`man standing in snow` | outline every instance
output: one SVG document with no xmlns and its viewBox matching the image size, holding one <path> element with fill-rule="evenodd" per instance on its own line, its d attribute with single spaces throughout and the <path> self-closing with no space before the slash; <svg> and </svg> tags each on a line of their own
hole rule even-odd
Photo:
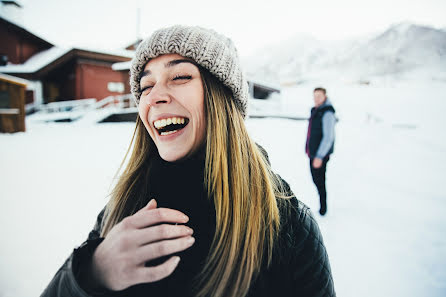
<svg viewBox="0 0 446 297">
<path fill-rule="evenodd" d="M 317 188 L 320 198 L 320 214 L 324 216 L 327 211 L 327 205 L 326 201 L 327 197 L 325 182 L 326 166 L 332 152 L 333 153 L 335 136 L 334 129 L 336 121 L 334 109 L 326 94 L 326 89 L 319 87 L 314 89 L 314 101 L 315 105 L 311 110 L 311 115 L 308 128 L 306 144 L 306 153 L 310 159 L 310 167 L 313 181 Z"/>
</svg>

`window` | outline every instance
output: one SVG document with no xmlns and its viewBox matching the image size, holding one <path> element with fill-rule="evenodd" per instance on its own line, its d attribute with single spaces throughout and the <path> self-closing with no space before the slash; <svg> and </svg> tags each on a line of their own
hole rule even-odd
<svg viewBox="0 0 446 297">
<path fill-rule="evenodd" d="M 125 88 L 124 87 L 124 83 L 120 82 L 109 82 L 107 87 L 110 92 L 113 92 L 124 93 Z"/>
<path fill-rule="evenodd" d="M 0 108 L 11 108 L 10 103 L 10 97 L 8 91 L 0 91 Z"/>
</svg>

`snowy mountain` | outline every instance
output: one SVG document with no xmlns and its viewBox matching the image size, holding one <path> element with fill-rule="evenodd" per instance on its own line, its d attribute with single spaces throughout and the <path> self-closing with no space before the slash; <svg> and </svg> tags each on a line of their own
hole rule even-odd
<svg viewBox="0 0 446 297">
<path fill-rule="evenodd" d="M 336 42 L 322 42 L 308 36 L 298 35 L 288 41 L 273 45 L 261 50 L 254 56 L 243 60 L 249 76 L 265 80 L 270 80 L 284 82 L 295 82 L 324 77 L 331 77 L 358 80 L 379 76 L 400 76 L 415 71 L 425 69 L 424 73 L 438 73 L 446 78 L 446 31 L 405 22 L 391 26 L 382 33 L 353 40 L 347 40 Z"/>
<path fill-rule="evenodd" d="M 402 72 L 421 67 L 440 65 L 446 66 L 446 32 L 432 28 L 408 23 L 403 23 L 391 27 L 383 33 L 359 48 L 350 59 L 350 66 L 354 68 L 357 65 L 361 65 L 366 74 L 389 74 Z"/>
</svg>

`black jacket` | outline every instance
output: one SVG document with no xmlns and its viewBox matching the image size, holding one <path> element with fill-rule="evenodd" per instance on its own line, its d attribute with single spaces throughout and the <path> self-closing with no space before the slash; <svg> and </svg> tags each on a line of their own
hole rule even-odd
<svg viewBox="0 0 446 297">
<path fill-rule="evenodd" d="M 179 164 L 172 164 L 159 160 L 154 165 L 157 169 L 157 173 L 150 182 L 152 188 L 148 190 L 148 198 L 156 197 L 159 207 L 167 207 L 177 209 L 187 214 L 191 220 L 187 224 L 194 229 L 195 244 L 190 248 L 180 253 L 181 260 L 178 266 L 170 276 L 158 282 L 133 286 L 120 292 L 103 292 L 96 294 L 89 288 L 80 283 L 80 278 L 95 249 L 104 240 L 100 236 L 101 227 L 104 214 L 103 209 L 98 216 L 96 223 L 87 240 L 73 251 L 51 281 L 41 296 L 43 297 L 58 296 L 84 297 L 91 296 L 157 296 L 182 297 L 191 296 L 192 277 L 199 271 L 203 264 L 215 231 L 215 213 L 211 198 L 207 199 L 203 186 L 203 167 L 202 160 L 194 160 Z M 308 207 L 294 197 L 287 201 L 280 199 L 278 204 L 281 215 L 282 228 L 279 235 L 279 239 L 273 251 L 273 264 L 267 269 L 263 269 L 251 287 L 247 297 L 274 296 L 284 297 L 289 296 L 335 296 L 334 287 L 328 258 L 318 226 Z M 283 183 L 289 195 L 293 195 L 287 183 Z M 173 187 L 165 183 L 176 181 Z M 188 197 L 188 199 L 178 199 L 178 197 Z M 142 205 L 148 202 L 144 201 Z"/>
<path fill-rule="evenodd" d="M 331 104 L 325 104 L 317 108 L 313 107 L 311 110 L 311 117 L 310 115 L 308 130 L 306 146 L 306 152 L 310 158 L 314 158 L 316 155 L 318 149 L 323 137 L 323 133 L 322 118 L 325 113 L 329 111 L 335 113 L 335 110 Z M 328 156 L 333 153 L 334 149 L 334 142 L 326 155 Z"/>
</svg>

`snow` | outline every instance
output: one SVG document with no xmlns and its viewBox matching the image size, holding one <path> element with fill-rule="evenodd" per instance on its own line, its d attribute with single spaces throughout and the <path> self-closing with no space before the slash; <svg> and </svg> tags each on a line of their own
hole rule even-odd
<svg viewBox="0 0 446 297">
<path fill-rule="evenodd" d="M 23 5 L 22 1 L 19 1 L 15 0 L 13 1 L 7 1 L 10 2 L 14 2 L 21 7 L 23 7 Z"/>
<path fill-rule="evenodd" d="M 23 85 L 27 86 L 32 83 L 31 81 L 23 79 L 24 78 L 20 78 L 13 76 L 11 76 L 6 74 L 0 73 L 0 79 L 6 80 L 9 81 Z"/>
<path fill-rule="evenodd" d="M 46 50 L 40 52 L 36 54 L 30 58 L 23 64 L 11 64 L 4 66 L 0 66 L 0 72 L 13 73 L 33 73 L 39 70 L 69 52 L 72 49 L 66 48 L 62 48 L 54 46 Z"/>
<path fill-rule="evenodd" d="M 121 56 L 129 58 L 133 58 L 135 54 L 135 51 L 130 50 L 120 49 L 113 48 L 113 49 L 102 47 L 101 47 L 81 46 L 83 47 L 75 47 L 75 49 L 86 51 L 88 51 L 105 54 Z"/>
<path fill-rule="evenodd" d="M 405 22 L 390 26 L 387 30 L 380 33 L 365 35 L 354 40 L 349 40 L 330 42 L 317 40 L 311 37 L 298 35 L 288 40 L 267 47 L 258 51 L 252 57 L 241 59 L 249 76 L 258 79 L 285 83 L 310 80 L 316 78 L 327 77 L 331 79 L 368 80 L 385 75 L 393 76 L 410 75 L 420 79 L 429 80 L 433 77 L 443 79 L 446 75 L 446 32 L 431 27 Z M 423 76 L 410 74 L 411 72 L 422 69 L 429 74 Z"/>
<path fill-rule="evenodd" d="M 128 62 L 119 62 L 115 63 L 112 65 L 112 69 L 116 71 L 127 70 L 129 70 L 131 66 L 131 61 L 126 61 Z"/>
<path fill-rule="evenodd" d="M 252 79 L 249 77 L 247 77 L 247 81 L 250 83 L 267 88 L 276 90 L 280 92 L 281 88 L 282 87 L 278 84 L 275 84 L 271 82 L 259 80 L 257 79 Z"/>
<path fill-rule="evenodd" d="M 329 97 L 337 111 L 339 121 L 336 127 L 336 148 L 327 168 L 328 212 L 325 217 L 319 216 L 317 192 L 312 182 L 304 150 L 307 122 L 282 119 L 248 119 L 246 123 L 252 137 L 268 151 L 274 170 L 289 182 L 295 194 L 313 210 L 322 232 L 331 263 L 337 295 L 345 297 L 412 296 L 435 297 L 446 296 L 446 239 L 444 232 L 446 225 L 446 195 L 443 190 L 446 161 L 446 141 L 444 137 L 446 98 L 446 84 L 442 82 L 392 82 L 387 84 L 366 86 L 325 82 Z M 130 142 L 134 126 L 130 123 L 111 124 L 72 123 L 42 124 L 27 117 L 27 133 L 0 134 L 0 184 L 3 214 L 0 218 L 0 297 L 38 296 L 43 290 L 74 248 L 82 243 L 93 226 L 97 214 L 105 204 L 115 174 Z M 311 96 L 316 82 L 282 89 L 282 109 L 299 116 L 307 116 L 312 103 Z"/>
<path fill-rule="evenodd" d="M 0 18 L 1 18 L 14 25 L 23 29 L 33 35 L 47 42 L 48 43 L 52 44 L 52 42 L 51 42 L 45 38 L 42 38 L 39 34 L 35 34 L 33 29 L 27 28 L 29 27 L 24 24 L 22 8 L 14 7 L 9 6 L 11 5 L 5 5 L 4 3 L 0 3 Z M 14 2 L 16 2 L 21 6 L 23 7 L 23 5 L 17 1 Z"/>
<path fill-rule="evenodd" d="M 9 64 L 5 66 L 0 66 L 0 72 L 11 73 L 33 73 L 41 69 L 71 51 L 76 49 L 79 50 L 105 54 L 110 55 L 122 56 L 124 57 L 131 58 L 134 56 L 134 52 L 132 51 L 117 49 L 106 49 L 89 47 L 63 48 L 54 46 L 46 50 L 40 52 L 36 54 L 30 58 L 23 64 Z"/>
</svg>

